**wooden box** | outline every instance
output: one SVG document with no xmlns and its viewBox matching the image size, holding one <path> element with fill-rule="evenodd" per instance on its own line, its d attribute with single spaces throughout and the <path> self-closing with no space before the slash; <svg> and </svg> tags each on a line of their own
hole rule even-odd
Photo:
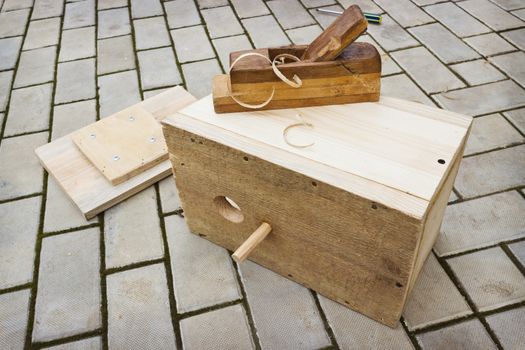
<svg viewBox="0 0 525 350">
<path fill-rule="evenodd" d="M 415 103 L 384 97 L 377 102 L 215 115 L 211 95 L 181 110 L 163 121 L 163 128 L 186 220 L 192 232 L 232 251 L 239 247 L 262 222 L 270 223 L 273 231 L 251 252 L 250 259 L 321 294 L 389 326 L 396 327 L 408 295 L 437 237 L 444 212 L 460 163 L 471 122 L 469 117 Z M 284 141 L 283 129 L 297 122 L 298 115 L 314 127 L 290 128 L 287 137 L 295 143 L 315 142 L 311 147 L 297 148 Z"/>
</svg>

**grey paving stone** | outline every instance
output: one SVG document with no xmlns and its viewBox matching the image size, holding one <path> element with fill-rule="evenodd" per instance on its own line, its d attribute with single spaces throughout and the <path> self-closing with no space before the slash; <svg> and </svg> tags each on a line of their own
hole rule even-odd
<svg viewBox="0 0 525 350">
<path fill-rule="evenodd" d="M 0 111 L 5 111 L 8 102 L 10 97 L 11 85 L 14 71 L 10 70 L 12 71 L 8 71 L 0 72 Z"/>
<path fill-rule="evenodd" d="M 505 112 L 503 114 L 523 133 L 525 133 L 525 109 L 523 108 L 515 110 L 511 111 Z"/>
<path fill-rule="evenodd" d="M 149 89 L 180 84 L 182 81 L 171 46 L 168 48 L 162 48 L 138 52 L 137 56 L 139 61 L 142 89 Z"/>
<path fill-rule="evenodd" d="M 191 317 L 182 320 L 180 325 L 183 344 L 185 349 L 209 350 L 216 349 L 254 349 L 255 347 L 251 337 L 246 315 L 242 305 L 234 305 L 228 307 Z"/>
<path fill-rule="evenodd" d="M 298 0 L 291 0 L 285 1 L 274 0 L 266 2 L 266 3 L 281 25 L 284 29 L 288 29 L 310 25 L 315 24 L 315 21 L 299 2 Z"/>
<path fill-rule="evenodd" d="M 309 290 L 275 273 L 249 261 L 246 261 L 239 265 L 242 279 L 253 318 L 262 348 L 287 349 L 294 349 L 319 348 L 329 346 L 330 342 L 312 296 Z"/>
<path fill-rule="evenodd" d="M 170 176 L 165 179 L 159 182 L 159 189 L 161 201 L 162 209 L 163 213 L 173 212 L 173 211 L 181 209 L 180 198 L 176 187 L 175 182 L 172 176 Z"/>
<path fill-rule="evenodd" d="M 388 51 L 400 49 L 420 45 L 411 35 L 396 23 L 387 15 L 383 15 L 381 25 L 375 26 L 370 25 L 367 30 L 368 34 L 372 36 L 384 49 Z"/>
<path fill-rule="evenodd" d="M 24 43 L 23 49 L 26 50 L 44 47 L 46 46 L 57 45 L 59 40 L 60 24 L 60 18 L 55 17 L 47 19 L 35 21 L 31 21 L 28 30 Z"/>
<path fill-rule="evenodd" d="M 471 86 L 493 82 L 505 79 L 507 78 L 499 71 L 491 65 L 488 61 L 482 59 L 480 60 L 470 61 L 450 66 L 453 70 L 461 76 Z"/>
<path fill-rule="evenodd" d="M 293 43 L 294 44 L 298 45 L 311 43 L 322 31 L 321 27 L 318 25 L 313 25 L 309 26 L 287 30 L 286 32 L 290 38 Z"/>
<path fill-rule="evenodd" d="M 244 31 L 234 14 L 232 8 L 228 6 L 213 8 L 200 11 L 206 23 L 206 24 L 211 39 L 234 35 L 243 34 Z"/>
<path fill-rule="evenodd" d="M 175 46 L 179 62 L 184 63 L 184 62 L 201 60 L 215 57 L 212 47 L 204 30 L 203 26 L 194 26 L 191 27 L 172 30 L 171 33 Z"/>
<path fill-rule="evenodd" d="M 434 331 L 433 331 L 415 336 L 423 349 L 451 349 L 474 350 L 485 349 L 483 350 L 498 349 L 479 320 L 474 319 Z"/>
<path fill-rule="evenodd" d="M 0 295 L 0 329 L 3 329 L 0 333 L 0 347 L 3 349 L 20 349 L 24 347 L 28 314 L 30 293 L 29 289 L 26 289 L 6 294 Z"/>
<path fill-rule="evenodd" d="M 64 20 L 63 29 L 68 29 L 82 27 L 91 26 L 95 24 L 95 0 L 83 0 L 85 1 L 74 2 L 66 4 Z"/>
<path fill-rule="evenodd" d="M 160 0 L 131 0 L 131 12 L 132 18 L 137 18 L 150 17 L 159 15 L 163 15 L 164 13 Z"/>
<path fill-rule="evenodd" d="M 170 29 L 183 27 L 200 24 L 201 20 L 197 9 L 194 1 L 190 0 L 176 0 L 164 3 L 168 24 Z"/>
<path fill-rule="evenodd" d="M 275 20 L 272 16 L 262 16 L 260 17 L 250 18 L 242 20 L 243 23 L 246 30 L 250 36 L 256 48 L 260 48 L 285 45 L 291 44 L 290 42 Z"/>
<path fill-rule="evenodd" d="M 138 85 L 137 71 L 126 71 L 118 73 L 102 76 L 98 78 L 99 91 L 100 115 L 101 118 L 106 117 L 123 109 L 141 101 Z"/>
<path fill-rule="evenodd" d="M 460 168 L 456 181 L 455 187 L 464 198 L 470 198 L 524 185 L 525 183 L 525 172 L 522 171 L 525 167 L 525 145 L 522 145 L 497 151 L 487 153 L 471 157 L 464 159 Z"/>
<path fill-rule="evenodd" d="M 486 25 L 496 31 L 499 31 L 523 26 L 525 23 L 517 18 L 508 13 L 493 3 L 487 0 L 466 0 L 468 1 L 458 2 L 458 5 L 477 18 Z"/>
<path fill-rule="evenodd" d="M 340 304 L 319 295 L 319 301 L 325 313 L 328 322 L 333 331 L 338 344 L 343 349 L 413 349 L 411 342 L 401 326 L 398 325 L 395 329 L 382 325 L 363 315 L 353 311 Z"/>
<path fill-rule="evenodd" d="M 123 266 L 139 262 L 160 258 L 164 255 L 159 219 L 157 211 L 156 198 L 154 187 L 149 188 L 109 209 L 105 213 L 105 225 L 106 267 L 111 268 Z"/>
<path fill-rule="evenodd" d="M 39 220 L 39 216 L 41 205 L 41 196 L 29 198 L 0 204 L 0 289 L 12 287 L 26 283 L 31 282 L 33 277 L 33 265 L 35 245 L 38 232 Z"/>
<path fill-rule="evenodd" d="M 377 14 L 383 13 L 385 12 L 372 1 L 366 0 L 340 0 L 338 1 L 345 9 L 354 4 L 357 4 L 362 10 L 364 12 L 376 13 Z"/>
<path fill-rule="evenodd" d="M 99 269 L 100 269 L 100 258 L 99 245 L 100 232 L 98 227 L 86 230 L 73 232 L 44 238 L 42 242 L 38 288 L 35 310 L 35 321 L 32 336 L 33 341 L 47 341 L 74 335 L 99 328 L 102 322 L 100 313 L 101 293 Z"/>
<path fill-rule="evenodd" d="M 112 9 L 103 11 L 99 11 L 98 16 L 98 37 L 99 39 L 122 35 L 131 34 L 131 29 L 129 17 L 128 8 L 119 8 L 117 9 Z"/>
<path fill-rule="evenodd" d="M 501 242 L 520 238 L 525 236 L 525 200 L 516 192 L 512 191 L 459 203 L 447 207 L 441 229 L 441 233 L 438 237 L 434 249 L 438 255 L 443 256 L 459 253 L 466 250 L 481 248 Z"/>
<path fill-rule="evenodd" d="M 434 23 L 426 25 L 410 28 L 409 32 L 417 38 L 432 52 L 445 63 L 450 63 L 468 60 L 478 58 L 478 54 L 439 23 Z"/>
<path fill-rule="evenodd" d="M 490 57 L 489 60 L 498 67 L 506 73 L 509 77 L 513 79 L 519 84 L 523 87 L 525 87 L 525 54 L 522 50 L 517 52 L 511 53 Z"/>
<path fill-rule="evenodd" d="M 465 86 L 455 75 L 451 73 L 449 69 L 440 62 L 424 47 L 414 48 L 395 52 L 391 54 L 400 66 L 404 68 L 411 77 L 428 93 L 444 91 Z M 429 75 L 429 70 L 434 73 Z"/>
<path fill-rule="evenodd" d="M 20 60 L 15 78 L 14 88 L 17 88 L 29 85 L 44 83 L 54 80 L 54 69 L 56 54 L 56 46 L 42 48 L 29 51 L 24 51 L 21 53 Z"/>
<path fill-rule="evenodd" d="M 29 14 L 29 9 L 23 9 L 23 10 L 4 12 L 0 12 L 0 38 L 5 37 L 11 36 L 24 35 L 27 22 Z"/>
<path fill-rule="evenodd" d="M 525 267 L 525 241 L 521 241 L 521 242 L 514 243 L 510 245 L 509 246 L 509 247 L 512 252 L 517 258 L 520 261 L 521 265 Z"/>
<path fill-rule="evenodd" d="M 58 64 L 57 85 L 55 95 L 55 103 L 64 103 L 93 98 L 96 96 L 95 71 L 95 59 L 93 58 L 61 63 Z"/>
<path fill-rule="evenodd" d="M 185 79 L 187 89 L 191 94 L 197 98 L 203 97 L 211 93 L 212 87 L 212 80 L 215 75 L 223 73 L 216 59 L 201 61 L 182 65 L 182 69 Z"/>
<path fill-rule="evenodd" d="M 486 319 L 491 328 L 496 335 L 504 349 L 520 349 L 525 343 L 525 332 L 522 331 L 525 329 L 525 307 L 522 307 L 515 309 L 492 315 L 488 316 Z"/>
<path fill-rule="evenodd" d="M 523 20 L 525 20 L 525 8 L 520 10 L 514 11 L 513 10 L 512 14 L 518 17 Z"/>
<path fill-rule="evenodd" d="M 379 53 L 381 57 L 381 61 L 382 65 L 381 70 L 381 76 L 389 75 L 402 72 L 401 69 L 385 51 L 381 48 L 377 42 L 372 39 L 369 35 L 362 35 L 355 41 L 360 42 L 366 42 L 371 44 L 375 46 Z"/>
<path fill-rule="evenodd" d="M 226 0 L 197 0 L 198 5 L 199 3 L 199 8 L 202 9 L 216 7 L 228 5 L 228 1 Z"/>
<path fill-rule="evenodd" d="M 221 64 L 226 72 L 229 68 L 230 64 L 229 57 L 230 52 L 244 50 L 252 49 L 252 46 L 245 34 L 239 36 L 229 37 L 217 39 L 213 40 L 212 42 L 216 50 L 219 57 Z"/>
<path fill-rule="evenodd" d="M 498 113 L 486 116 L 475 118 L 473 122 L 471 131 L 465 151 L 465 155 L 488 151 L 496 148 L 505 147 L 517 143 L 521 143 L 525 141 L 525 139 Z"/>
<path fill-rule="evenodd" d="M 506 10 L 513 10 L 523 8 L 525 7 L 525 4 L 520 0 L 493 0 L 491 1 L 497 4 L 501 7 Z"/>
<path fill-rule="evenodd" d="M 490 310 L 525 300 L 525 278 L 500 247 L 496 247 L 449 259 L 447 262 L 478 309 L 481 312 Z"/>
<path fill-rule="evenodd" d="M 396 75 L 387 77 L 381 79 L 381 94 L 385 96 L 389 96 L 403 99 L 424 104 L 431 106 L 436 106 L 405 74 Z"/>
<path fill-rule="evenodd" d="M 157 95 L 170 89 L 172 87 L 166 87 L 168 88 L 163 88 L 152 90 L 144 91 L 143 94 L 144 100 Z"/>
<path fill-rule="evenodd" d="M 511 109 L 525 105 L 525 92 L 515 83 L 509 80 L 498 82 L 488 84 L 454 91 L 444 92 L 435 96 L 439 103 L 446 109 L 456 112 L 472 116 L 497 112 L 504 109 Z"/>
<path fill-rule="evenodd" d="M 62 34 L 60 51 L 59 56 L 59 62 L 61 62 L 96 56 L 95 55 L 96 51 L 95 46 L 95 27 L 87 27 L 85 28 L 81 28 L 63 31 Z"/>
<path fill-rule="evenodd" d="M 473 313 L 464 298 L 459 292 L 450 279 L 433 254 L 430 254 L 425 263 L 408 298 L 403 312 L 403 316 L 409 330 L 411 331 L 429 326 L 438 323 L 466 316 Z"/>
<path fill-rule="evenodd" d="M 14 69 L 18 58 L 23 37 L 19 37 L 15 37 L 11 38 L 0 39 L 0 70 Z"/>
<path fill-rule="evenodd" d="M 102 340 L 100 336 L 89 338 L 59 345 L 47 348 L 45 349 L 52 350 L 102 350 Z"/>
<path fill-rule="evenodd" d="M 35 148 L 46 143 L 48 138 L 48 132 L 33 134 L 16 137 L 3 140 L 0 149 L 0 164 L 3 164 L 0 168 L 0 200 L 4 200 L 40 192 L 42 191 L 43 179 L 43 171 L 34 152 Z"/>
<path fill-rule="evenodd" d="M 515 51 L 515 48 L 497 34 L 495 33 L 486 34 L 467 38 L 464 39 L 467 43 L 484 56 L 488 56 L 511 51 Z"/>
<path fill-rule="evenodd" d="M 64 0 L 35 0 L 31 20 L 39 19 L 53 17 L 61 16 L 63 13 L 63 6 Z"/>
<path fill-rule="evenodd" d="M 53 86 L 50 82 L 49 84 L 40 85 L 19 89 L 13 90 L 10 102 L 10 107 L 4 134 L 8 136 L 29 132 L 44 130 L 49 128 L 49 122 L 51 103 L 51 98 Z"/>
<path fill-rule="evenodd" d="M 135 33 L 135 39 L 136 49 L 140 50 L 153 48 L 171 45 L 169 34 L 166 27 L 165 21 L 163 17 L 153 17 L 144 19 L 134 20 L 133 22 Z"/>
<path fill-rule="evenodd" d="M 402 26 L 405 27 L 410 26 L 414 26 L 432 22 L 435 20 L 433 19 L 411 2 L 408 0 L 376 0 L 375 2 L 380 6 Z"/>
<path fill-rule="evenodd" d="M 337 17 L 332 14 L 317 11 L 316 9 L 310 9 L 309 11 L 311 15 L 315 18 L 322 28 L 325 29 L 332 23 L 334 22 Z M 330 6 L 322 7 L 325 9 L 342 12 L 344 9 L 339 5 L 334 5 Z"/>
<path fill-rule="evenodd" d="M 99 40 L 97 41 L 98 49 L 98 55 L 97 73 L 98 75 L 111 73 L 119 71 L 134 69 L 135 67 L 135 58 L 131 34 L 130 35 L 122 36 Z"/>
<path fill-rule="evenodd" d="M 270 12 L 265 4 L 262 0 L 230 0 L 238 16 L 242 18 L 252 17 L 265 15 L 270 13 Z"/>
<path fill-rule="evenodd" d="M 51 139 L 54 140 L 66 135 L 80 128 L 96 121 L 96 100 L 88 100 L 67 104 L 60 105 L 54 107 L 53 123 L 52 128 L 52 134 Z"/>
<path fill-rule="evenodd" d="M 461 37 L 476 35 L 490 32 L 490 29 L 455 4 L 450 2 L 444 2 L 446 3 L 441 3 L 430 6 L 424 7 L 424 10 L 430 14 L 445 26 L 457 35 Z"/>
<path fill-rule="evenodd" d="M 6 0 L 3 5 L 2 10 L 3 12 L 10 11 L 32 7 L 33 3 L 33 0 Z M 1 0 L 0 3 L 1 5 Z"/>
<path fill-rule="evenodd" d="M 97 5 L 98 10 L 102 10 L 120 7 L 124 7 L 128 5 L 128 1 L 126 0 L 98 0 L 98 7 Z"/>
<path fill-rule="evenodd" d="M 523 29 L 519 29 L 506 32 L 502 33 L 501 35 L 506 39 L 522 50 L 525 50 L 525 28 L 521 28 Z"/>
<path fill-rule="evenodd" d="M 228 253 L 226 250 L 190 232 L 183 218 L 176 215 L 165 217 L 167 239 L 170 252 L 171 266 L 173 275 L 175 296 L 179 313 L 192 311 L 241 298 L 241 294 L 237 282 L 235 271 Z M 192 265 L 188 263 L 191 259 Z"/>
<path fill-rule="evenodd" d="M 324 6 L 332 5 L 336 3 L 335 0 L 301 0 L 301 1 L 305 7 L 309 8 L 313 8 L 317 7 Z"/>
<path fill-rule="evenodd" d="M 107 278 L 108 316 L 108 341 L 110 349 L 176 349 L 175 337 L 172 325 L 165 270 L 162 264 L 157 264 L 110 275 Z"/>
</svg>

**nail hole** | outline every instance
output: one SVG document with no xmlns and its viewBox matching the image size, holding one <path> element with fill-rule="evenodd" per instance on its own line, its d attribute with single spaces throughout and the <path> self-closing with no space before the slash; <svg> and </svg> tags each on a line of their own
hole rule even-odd
<svg viewBox="0 0 525 350">
<path fill-rule="evenodd" d="M 445 164 L 446 163 L 444 159 L 438 159 L 438 163 L 441 164 Z"/>
<path fill-rule="evenodd" d="M 244 161 L 248 161 L 250 159 L 246 156 L 243 157 Z"/>
<path fill-rule="evenodd" d="M 317 182 L 313 181 L 312 182 L 312 186 L 317 187 Z"/>
<path fill-rule="evenodd" d="M 371 205 L 371 208 L 375 210 L 379 207 L 374 203 L 374 204 Z"/>
<path fill-rule="evenodd" d="M 344 303 L 349 304 L 350 304 L 348 301 L 344 300 Z"/>
<path fill-rule="evenodd" d="M 180 163 L 181 166 L 185 166 L 185 163 Z"/>
<path fill-rule="evenodd" d="M 397 282 L 396 282 L 395 286 L 399 288 L 403 287 L 403 285 L 401 283 Z"/>
<path fill-rule="evenodd" d="M 194 138 L 190 138 L 191 142 L 195 142 L 195 139 Z"/>
<path fill-rule="evenodd" d="M 204 234 L 198 233 L 200 234 L 197 234 L 201 237 L 208 237 Z"/>
<path fill-rule="evenodd" d="M 291 274 L 286 275 L 291 278 L 293 278 L 293 275 Z"/>
<path fill-rule="evenodd" d="M 244 216 L 242 213 L 240 208 L 236 202 L 229 198 L 225 196 L 216 196 L 213 201 L 220 215 L 224 217 L 227 220 L 234 223 L 240 223 L 244 220 Z"/>
</svg>

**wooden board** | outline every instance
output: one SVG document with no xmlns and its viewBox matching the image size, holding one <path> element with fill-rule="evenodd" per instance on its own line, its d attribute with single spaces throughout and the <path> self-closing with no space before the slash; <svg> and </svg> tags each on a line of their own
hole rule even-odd
<svg viewBox="0 0 525 350">
<path fill-rule="evenodd" d="M 73 142 L 70 134 L 39 147 L 35 151 L 42 165 L 55 179 L 88 220 L 99 213 L 120 202 L 154 183 L 171 174 L 172 170 L 168 159 L 136 176 L 114 187 L 83 154 Z M 139 106 L 150 113 L 159 121 L 176 112 L 183 107 L 195 101 L 194 97 L 180 87 L 176 87 L 137 104 Z"/>
<path fill-rule="evenodd" d="M 149 112 L 139 106 L 132 106 L 74 132 L 71 137 L 74 142 L 82 152 L 93 164 L 113 185 L 117 185 L 168 159 L 167 148 L 163 138 L 161 126 Z"/>
</svg>

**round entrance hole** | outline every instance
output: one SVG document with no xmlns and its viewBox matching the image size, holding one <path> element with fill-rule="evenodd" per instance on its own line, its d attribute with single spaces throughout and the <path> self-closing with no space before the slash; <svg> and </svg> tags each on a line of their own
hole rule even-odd
<svg viewBox="0 0 525 350">
<path fill-rule="evenodd" d="M 213 201 L 218 211 L 225 219 L 234 223 L 239 223 L 243 221 L 244 217 L 239 206 L 233 200 L 228 197 L 224 196 L 216 196 Z"/>
</svg>

